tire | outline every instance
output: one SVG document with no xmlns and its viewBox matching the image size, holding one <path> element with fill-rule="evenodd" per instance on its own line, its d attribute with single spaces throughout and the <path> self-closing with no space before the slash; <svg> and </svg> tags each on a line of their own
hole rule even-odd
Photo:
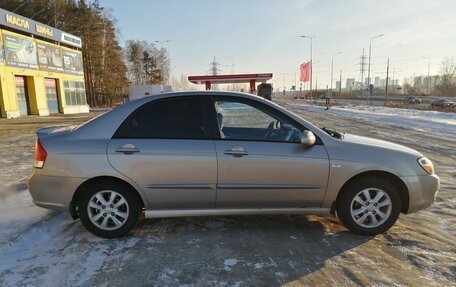
<svg viewBox="0 0 456 287">
<path fill-rule="evenodd" d="M 364 177 L 348 185 L 342 192 L 337 202 L 336 208 L 339 219 L 345 227 L 355 234 L 366 235 L 376 235 L 384 232 L 394 225 L 401 211 L 401 199 L 398 190 L 393 182 L 377 177 Z"/>
<path fill-rule="evenodd" d="M 134 190 L 127 185 L 110 182 L 99 182 L 90 186 L 83 191 L 78 203 L 78 210 L 81 221 L 86 228 L 92 233 L 97 236 L 105 238 L 115 238 L 127 235 L 134 227 L 138 222 L 142 206 Z"/>
</svg>

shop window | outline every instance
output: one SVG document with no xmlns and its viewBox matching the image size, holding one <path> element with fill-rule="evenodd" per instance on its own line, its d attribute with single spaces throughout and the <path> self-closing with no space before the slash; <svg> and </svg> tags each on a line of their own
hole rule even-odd
<svg viewBox="0 0 456 287">
<path fill-rule="evenodd" d="M 67 107 L 68 106 L 86 105 L 86 96 L 84 82 L 68 81 L 64 81 L 64 93 Z"/>
</svg>

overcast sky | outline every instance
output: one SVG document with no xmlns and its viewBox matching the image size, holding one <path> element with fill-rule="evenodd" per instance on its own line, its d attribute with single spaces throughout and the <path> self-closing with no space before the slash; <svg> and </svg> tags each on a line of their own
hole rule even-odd
<svg viewBox="0 0 456 287">
<path fill-rule="evenodd" d="M 273 84 L 282 90 L 284 77 L 287 89 L 295 82 L 295 74 L 300 64 L 310 59 L 310 40 L 298 36 L 303 35 L 314 35 L 314 86 L 317 79 L 321 89 L 330 83 L 331 55 L 337 52 L 343 53 L 334 57 L 334 78 L 338 77 L 341 69 L 344 87 L 346 78 L 360 78 L 359 59 L 364 48 L 367 57 L 370 37 L 384 33 L 384 36 L 373 40 L 371 75 L 385 78 L 387 57 L 390 58 L 390 77 L 402 80 L 405 76 L 427 75 L 428 60 L 422 57 L 429 57 L 431 62 L 431 74 L 437 73 L 444 56 L 456 56 L 456 0 L 414 0 L 374 1 L 352 0 L 338 1 L 284 0 L 188 0 L 130 0 L 126 1 L 100 0 L 101 4 L 117 19 L 121 44 L 130 39 L 159 40 L 171 40 L 166 46 L 170 52 L 174 76 L 206 74 L 214 56 L 221 65 L 222 73 L 231 73 L 230 64 L 235 63 L 235 73 L 247 73 L 270 72 L 274 73 Z"/>
</svg>

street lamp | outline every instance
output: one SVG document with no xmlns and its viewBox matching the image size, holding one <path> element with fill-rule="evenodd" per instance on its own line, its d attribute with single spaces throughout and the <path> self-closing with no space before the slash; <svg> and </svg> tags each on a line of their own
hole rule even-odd
<svg viewBox="0 0 456 287">
<path fill-rule="evenodd" d="M 332 53 L 331 68 L 331 79 L 330 88 L 332 94 L 333 76 L 333 68 L 334 56 L 342 53 L 342 51 L 338 52 L 337 52 L 333 54 Z"/>
<path fill-rule="evenodd" d="M 313 63 L 312 58 L 313 60 L 312 45 L 312 41 L 314 37 L 315 36 L 302 35 L 299 37 L 305 38 L 309 38 L 310 40 L 310 97 L 311 103 L 313 99 L 312 94 L 312 81 L 313 67 Z"/>
<path fill-rule="evenodd" d="M 428 71 L 427 84 L 426 91 L 428 94 L 429 96 L 430 88 L 430 57 L 426 57 L 424 56 L 421 58 L 426 59 L 428 59 Z"/>
<path fill-rule="evenodd" d="M 371 52 L 372 40 L 376 38 L 384 36 L 386 34 L 379 34 L 381 35 L 374 36 L 370 38 L 369 51 L 368 71 L 368 88 L 369 90 L 367 99 L 367 103 L 369 106 L 370 99 L 370 95 L 371 91 L 370 86 L 371 79 L 370 75 L 371 57 Z"/>
</svg>

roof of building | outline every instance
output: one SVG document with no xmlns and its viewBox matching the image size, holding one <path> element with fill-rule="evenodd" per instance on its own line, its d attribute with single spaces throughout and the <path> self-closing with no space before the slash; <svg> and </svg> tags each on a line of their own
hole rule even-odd
<svg viewBox="0 0 456 287">
<path fill-rule="evenodd" d="M 213 84 L 224 83 L 247 83 L 252 80 L 259 81 L 266 81 L 271 79 L 273 75 L 272 73 L 263 73 L 259 74 L 240 74 L 218 75 L 192 76 L 189 76 L 188 79 L 191 82 L 195 84 L 204 84 L 205 82 L 209 82 Z"/>
</svg>

